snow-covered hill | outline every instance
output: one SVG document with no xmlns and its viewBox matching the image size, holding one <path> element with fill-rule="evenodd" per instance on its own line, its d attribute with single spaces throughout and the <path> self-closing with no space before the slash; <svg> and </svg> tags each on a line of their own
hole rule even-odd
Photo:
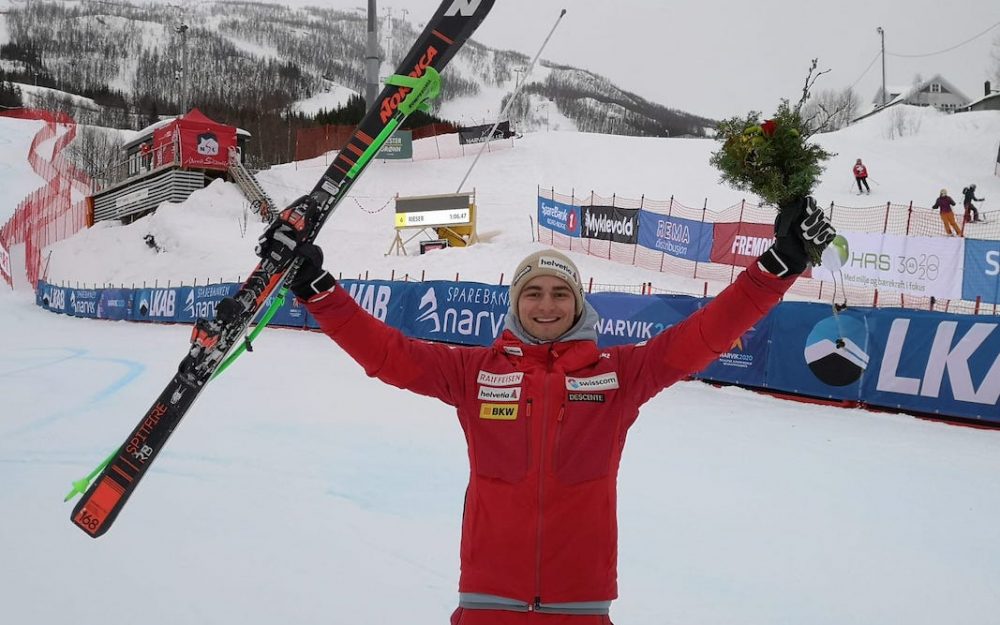
<svg viewBox="0 0 1000 625">
<path fill-rule="evenodd" d="M 190 328 L 72 318 L 39 310 L 28 291 L 0 288 L 0 601 L 4 623 L 143 625 L 446 623 L 457 602 L 459 528 L 468 467 L 463 437 L 451 407 L 375 382 L 322 335 L 272 329 L 258 339 L 255 349 L 211 385 L 189 413 L 110 532 L 95 542 L 71 525 L 63 494 L 121 442 L 173 372 L 189 341 Z M 610 616 L 619 624 L 994 625 L 1000 612 L 1000 432 L 948 426 L 903 416 L 787 402 L 737 389 L 682 382 L 652 399 L 629 434 L 619 478 L 619 597 Z M 420 274 L 492 281 L 539 245 L 530 241 L 537 184 L 560 190 L 676 199 L 690 205 L 725 206 L 739 199 L 707 165 L 712 141 L 645 139 L 554 132 L 532 134 L 483 158 L 468 183 L 479 193 L 481 244 L 418 256 L 384 257 L 393 235 L 391 208 L 382 208 L 393 194 L 453 192 L 472 159 L 374 163 L 320 238 L 333 271 Z M 101 283 L 232 278 L 251 267 L 258 224 L 241 238 L 242 200 L 234 186 L 219 183 L 130 226 L 102 225 L 52 247 L 52 279 Z M 818 194 L 841 204 L 932 199 L 938 188 L 977 182 L 989 212 L 1000 190 L 992 169 L 1000 134 L 1000 113 L 943 116 L 915 109 L 921 132 L 889 141 L 878 118 L 820 140 L 840 154 L 830 165 Z M 0 186 L 7 195 L 27 191 L 31 179 L 20 161 L 38 124 L 0 119 Z M 271 169 L 260 176 L 269 192 L 284 203 L 311 186 L 324 165 L 321 159 Z M 586 275 L 602 281 L 669 283 L 669 277 L 573 253 Z M 864 156 L 877 183 L 871 198 L 851 196 L 850 164 Z M 151 231 L 167 249 L 159 256 L 141 243 Z"/>
<path fill-rule="evenodd" d="M 531 221 L 535 215 L 537 187 L 554 188 L 558 193 L 662 199 L 673 197 L 682 204 L 720 210 L 740 201 L 744 195 L 720 184 L 708 160 L 717 143 L 713 140 L 636 138 L 569 132 L 538 132 L 484 155 L 464 187 L 477 193 L 480 244 L 468 249 L 449 249 L 425 255 L 385 256 L 394 237 L 391 197 L 454 192 L 474 159 L 473 151 L 463 158 L 376 162 L 361 179 L 318 238 L 328 252 L 330 268 L 349 276 L 368 273 L 373 278 L 425 274 L 428 279 L 451 279 L 458 270 L 464 279 L 493 282 L 533 248 Z M 977 182 L 984 210 L 1000 216 L 1000 179 L 992 174 L 1000 135 L 1000 112 L 947 115 L 928 109 L 904 108 L 912 134 L 890 138 L 897 124 L 890 116 L 875 117 L 839 132 L 817 136 L 817 140 L 834 153 L 816 193 L 821 202 L 845 206 L 878 206 L 890 202 L 929 207 L 943 186 L 956 194 L 969 183 Z M 252 267 L 252 250 L 262 225 L 251 220 L 244 236 L 241 225 L 246 204 L 234 186 L 218 182 L 179 205 L 164 205 L 156 214 L 127 226 L 102 225 L 52 247 L 49 276 L 54 282 L 129 284 L 155 281 L 234 280 Z M 604 284 L 651 283 L 661 289 L 701 292 L 702 284 L 595 258 L 580 257 L 582 273 Z M 328 161 L 324 158 L 274 167 L 258 175 L 267 190 L 282 205 L 310 190 Z M 858 156 L 868 164 L 873 190 L 870 196 L 856 197 L 851 168 Z M 142 243 L 144 235 L 152 233 L 166 250 L 158 255 Z M 471 256 L 488 262 L 467 262 Z"/>
</svg>

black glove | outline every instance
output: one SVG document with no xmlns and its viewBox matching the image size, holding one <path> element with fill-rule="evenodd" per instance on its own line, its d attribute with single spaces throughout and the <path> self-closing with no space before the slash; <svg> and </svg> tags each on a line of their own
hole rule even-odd
<svg viewBox="0 0 1000 625">
<path fill-rule="evenodd" d="M 761 267 L 773 275 L 780 277 L 801 274 L 807 267 L 810 262 L 818 263 L 823 251 L 836 236 L 836 230 L 812 197 L 808 196 L 780 207 L 779 214 L 775 222 L 775 244 L 757 259 Z"/>
<path fill-rule="evenodd" d="M 288 288 L 300 299 L 305 301 L 320 293 L 328 291 L 334 287 L 336 282 L 332 275 L 322 268 L 323 260 L 323 253 L 320 247 L 312 243 L 303 243 L 297 246 L 297 256 L 302 259 L 298 270 L 292 278 Z"/>
</svg>

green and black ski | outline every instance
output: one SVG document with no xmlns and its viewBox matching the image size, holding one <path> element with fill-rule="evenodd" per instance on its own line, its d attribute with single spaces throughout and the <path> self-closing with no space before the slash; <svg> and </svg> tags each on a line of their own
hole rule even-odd
<svg viewBox="0 0 1000 625">
<path fill-rule="evenodd" d="M 82 492 L 83 496 L 72 512 L 72 522 L 92 537 L 99 537 L 109 529 L 173 431 L 209 381 L 228 366 L 252 341 L 277 309 L 287 290 L 283 285 L 297 271 L 297 264 L 285 262 L 283 267 L 264 257 L 235 295 L 219 308 L 215 319 L 199 319 L 193 329 L 190 348 L 172 379 L 120 448 L 89 476 L 76 482 L 67 499 Z M 312 216 L 302 235 L 302 242 L 311 242 L 377 152 L 409 114 L 426 106 L 440 89 L 439 72 L 468 39 L 492 8 L 494 0 L 444 0 L 398 69 L 374 102 L 355 132 L 308 196 L 296 201 L 283 214 L 308 213 Z M 248 336 L 247 330 L 269 296 L 277 291 L 276 301 Z"/>
</svg>

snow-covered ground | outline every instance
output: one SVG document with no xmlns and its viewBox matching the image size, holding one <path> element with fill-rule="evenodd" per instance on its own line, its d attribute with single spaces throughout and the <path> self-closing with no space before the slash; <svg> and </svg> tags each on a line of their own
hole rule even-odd
<svg viewBox="0 0 1000 625">
<path fill-rule="evenodd" d="M 95 541 L 71 526 L 63 494 L 122 441 L 171 375 L 187 344 L 190 328 L 68 318 L 38 310 L 29 292 L 0 289 L 0 519 L 0 584 L 4 622 L 45 625 L 65 622 L 166 625 L 205 623 L 445 623 L 457 600 L 458 539 L 467 469 L 463 436 L 449 407 L 372 381 L 334 345 L 318 334 L 271 329 L 259 339 L 254 350 L 211 385 L 183 422 L 111 532 Z M 799 404 L 741 391 L 683 382 L 649 402 L 630 434 L 620 477 L 620 598 L 612 607 L 612 621 L 624 624 L 989 625 L 1000 622 L 1000 432 L 951 426 L 904 416 Z M 393 236 L 390 196 L 453 192 L 472 159 L 374 163 L 320 237 L 333 271 L 403 274 L 494 281 L 530 250 L 537 184 L 562 192 L 664 198 L 722 208 L 743 196 L 721 186 L 707 162 L 712 141 L 640 139 L 540 132 L 483 157 L 466 188 L 477 188 L 483 244 L 420 255 L 384 257 Z M 122 283 L 238 276 L 252 266 L 257 224 L 241 237 L 242 199 L 231 185 L 217 184 L 128 227 L 101 226 L 53 247 L 50 275 L 54 280 Z M 817 193 L 823 201 L 852 204 L 850 166 L 860 155 L 879 184 L 865 203 L 930 201 L 941 186 L 957 189 L 977 181 L 987 212 L 1000 187 L 992 172 L 1000 132 L 1000 113 L 942 116 L 915 110 L 922 121 L 919 134 L 889 141 L 878 118 L 821 139 L 838 153 Z M 274 168 L 260 175 L 269 192 L 282 204 L 310 188 L 322 169 L 322 159 Z M 584 274 L 605 283 L 676 285 L 674 278 L 576 254 Z M 14 121 L 0 119 L 0 136 L 12 141 L 0 154 L 0 184 L 7 190 L 21 175 Z M 141 244 L 144 233 L 153 231 L 167 250 L 158 256 Z"/>
</svg>

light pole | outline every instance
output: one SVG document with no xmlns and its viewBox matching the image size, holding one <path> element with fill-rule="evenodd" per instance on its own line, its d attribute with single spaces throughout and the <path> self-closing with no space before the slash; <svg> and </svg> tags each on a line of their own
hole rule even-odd
<svg viewBox="0 0 1000 625">
<path fill-rule="evenodd" d="M 367 31 L 367 47 L 365 59 L 366 67 L 366 88 L 365 92 L 366 108 L 374 107 L 374 102 L 379 92 L 379 86 L 378 82 L 380 61 L 378 54 L 377 27 L 377 13 L 376 0 L 368 0 Z"/>
<path fill-rule="evenodd" d="M 881 41 L 882 83 L 882 106 L 884 107 L 887 103 L 886 81 L 885 60 L 884 31 L 880 25 L 875 31 L 880 35 Z"/>
<path fill-rule="evenodd" d="M 174 29 L 181 37 L 182 54 L 181 65 L 181 109 L 180 114 L 183 115 L 187 113 L 188 109 L 188 83 L 187 60 L 187 32 L 189 29 L 188 25 L 183 22 Z"/>
</svg>

